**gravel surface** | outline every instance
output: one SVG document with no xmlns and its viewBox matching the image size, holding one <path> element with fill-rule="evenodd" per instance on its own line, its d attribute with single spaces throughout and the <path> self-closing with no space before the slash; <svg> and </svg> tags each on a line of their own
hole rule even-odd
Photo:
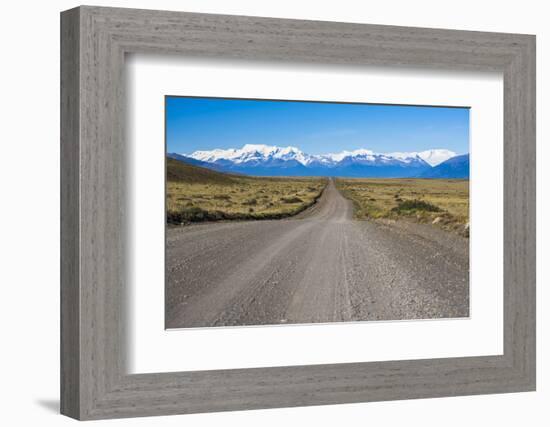
<svg viewBox="0 0 550 427">
<path fill-rule="evenodd" d="M 428 226 L 403 222 L 387 223 L 352 220 L 352 204 L 341 195 L 331 181 L 316 205 L 298 217 L 284 220 L 211 223 L 171 228 L 167 230 L 166 273 L 166 328 L 173 328 L 377 320 L 390 320 L 467 317 L 469 313 L 469 263 L 468 239 Z"/>
</svg>

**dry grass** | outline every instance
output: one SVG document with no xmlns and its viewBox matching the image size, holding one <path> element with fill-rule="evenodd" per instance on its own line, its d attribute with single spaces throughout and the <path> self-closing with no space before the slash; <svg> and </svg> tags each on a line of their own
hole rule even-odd
<svg viewBox="0 0 550 427">
<path fill-rule="evenodd" d="M 336 185 L 346 197 L 354 202 L 354 214 L 357 219 L 374 219 L 385 218 L 397 220 L 401 218 L 406 218 L 425 223 L 430 223 L 447 230 L 452 230 L 467 237 L 469 233 L 469 181 L 452 179 L 337 179 Z"/>
<path fill-rule="evenodd" d="M 167 163 L 167 222 L 174 224 L 204 221 L 241 219 L 271 219 L 287 217 L 297 214 L 313 204 L 320 195 L 326 184 L 326 180 L 319 178 L 270 178 L 241 176 L 221 173 L 169 159 Z"/>
</svg>

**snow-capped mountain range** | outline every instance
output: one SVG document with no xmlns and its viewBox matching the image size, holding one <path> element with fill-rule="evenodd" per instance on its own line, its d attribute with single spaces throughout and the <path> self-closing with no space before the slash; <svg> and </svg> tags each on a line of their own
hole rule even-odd
<svg viewBox="0 0 550 427">
<path fill-rule="evenodd" d="M 418 152 L 377 153 L 367 149 L 362 149 L 317 155 L 308 154 L 293 146 L 283 147 L 256 144 L 247 144 L 240 148 L 218 149 L 207 151 L 196 151 L 190 154 L 171 153 L 167 156 L 206 167 L 222 171 L 264 176 L 291 176 L 338 176 L 361 177 L 411 177 L 418 176 L 449 159 L 455 157 L 457 153 L 444 149 L 434 149 Z"/>
<path fill-rule="evenodd" d="M 207 151 L 196 151 L 190 154 L 182 154 L 185 156 L 198 160 L 213 163 L 220 161 L 230 161 L 236 163 L 245 163 L 251 161 L 268 161 L 272 159 L 288 160 L 294 160 L 305 166 L 315 162 L 320 162 L 326 164 L 335 164 L 347 158 L 359 158 L 370 161 L 387 161 L 398 160 L 408 163 L 419 158 L 425 161 L 431 166 L 435 166 L 452 157 L 456 156 L 456 153 L 445 149 L 434 149 L 418 152 L 375 153 L 371 150 L 365 149 L 359 149 L 352 151 L 345 151 L 320 155 L 310 155 L 295 147 L 289 146 L 285 147 L 271 146 L 259 144 L 247 144 L 240 148 L 218 149 Z"/>
</svg>

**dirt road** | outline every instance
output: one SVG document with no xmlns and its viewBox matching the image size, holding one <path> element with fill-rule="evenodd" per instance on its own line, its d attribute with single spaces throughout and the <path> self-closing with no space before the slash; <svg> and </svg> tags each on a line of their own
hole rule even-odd
<svg viewBox="0 0 550 427">
<path fill-rule="evenodd" d="M 316 205 L 298 217 L 284 220 L 211 223 L 169 229 L 167 233 L 166 270 L 166 328 L 351 321 L 460 317 L 469 316 L 468 271 L 468 240 L 430 227 L 414 224 L 384 225 L 367 221 L 353 221 L 351 203 L 341 195 L 331 181 Z"/>
</svg>

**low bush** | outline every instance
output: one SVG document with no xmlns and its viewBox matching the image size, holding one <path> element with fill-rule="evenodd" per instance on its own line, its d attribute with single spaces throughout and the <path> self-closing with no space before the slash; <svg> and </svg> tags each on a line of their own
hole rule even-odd
<svg viewBox="0 0 550 427">
<path fill-rule="evenodd" d="M 221 200 L 230 200 L 231 198 L 232 197 L 226 194 L 217 194 L 211 197 L 214 199 Z"/>
<path fill-rule="evenodd" d="M 189 207 L 184 207 L 178 210 L 174 211 L 167 211 L 167 222 L 174 224 L 180 224 L 188 222 L 197 222 L 209 220 L 218 220 L 223 219 L 223 213 L 219 211 L 208 211 L 196 206 Z"/>
<path fill-rule="evenodd" d="M 301 198 L 294 196 L 292 197 L 282 197 L 281 200 L 284 203 L 292 204 L 293 203 L 303 203 L 303 201 Z"/>
<path fill-rule="evenodd" d="M 429 212 L 441 212 L 442 210 L 437 206 L 426 201 L 417 199 L 407 200 L 399 202 L 398 206 L 392 209 L 393 212 L 402 213 L 412 213 L 420 211 Z"/>
</svg>

